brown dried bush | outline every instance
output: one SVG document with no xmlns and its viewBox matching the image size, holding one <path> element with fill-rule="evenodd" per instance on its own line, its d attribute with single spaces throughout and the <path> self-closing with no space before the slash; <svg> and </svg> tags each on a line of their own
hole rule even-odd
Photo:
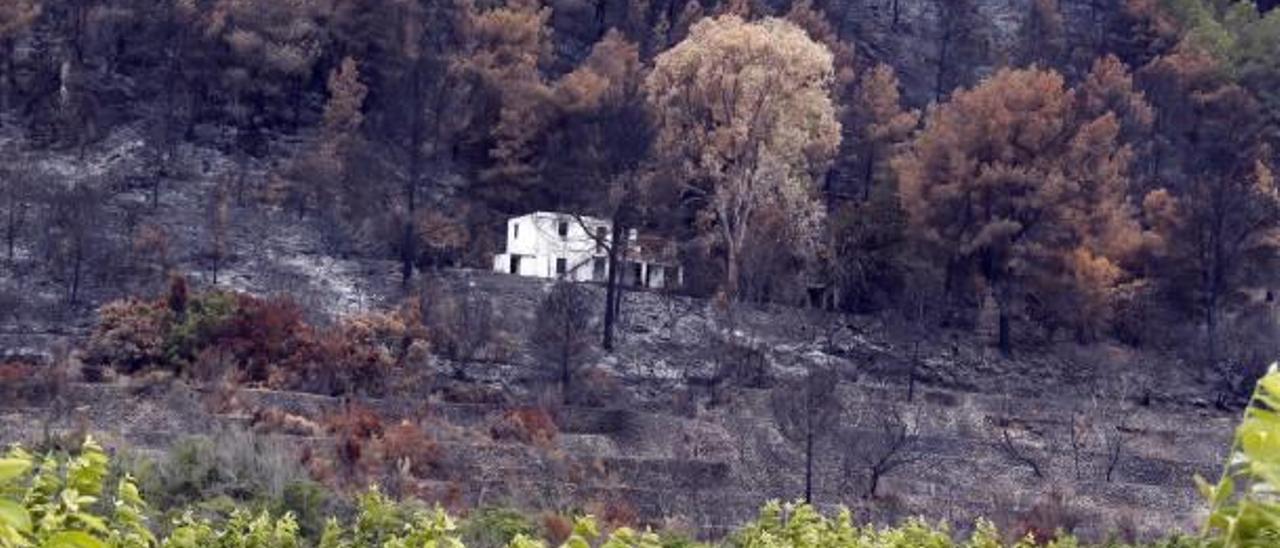
<svg viewBox="0 0 1280 548">
<path fill-rule="evenodd" d="M 559 432 L 553 416 L 547 409 L 540 407 L 519 407 L 505 412 L 490 428 L 491 437 L 498 441 L 515 441 L 530 445 L 547 446 L 553 443 Z"/>
<path fill-rule="evenodd" d="M 26 401 L 26 391 L 28 382 L 37 375 L 35 369 L 31 364 L 15 361 L 0 363 L 0 401 L 16 404 Z"/>
<path fill-rule="evenodd" d="M 338 413 L 329 416 L 324 420 L 325 429 L 335 437 L 335 457 L 340 468 L 350 477 L 354 477 L 360 470 L 362 462 L 366 455 L 371 441 L 383 432 L 382 418 L 374 411 L 362 405 L 353 403 L 347 405 Z"/>
<path fill-rule="evenodd" d="M 308 418 L 287 412 L 278 408 L 272 407 L 255 411 L 251 420 L 251 425 L 255 432 L 263 434 L 279 433 L 288 435 L 313 437 L 321 435 L 325 432 L 325 428 Z"/>
<path fill-rule="evenodd" d="M 99 321 L 88 341 L 84 361 L 89 370 L 98 367 L 113 367 L 125 373 L 133 373 L 146 368 L 161 366 L 166 363 L 165 343 L 168 326 L 172 319 L 172 313 L 167 307 L 156 301 L 146 301 L 130 298 L 105 304 L 98 311 Z"/>
<path fill-rule="evenodd" d="M 405 420 L 386 429 L 380 441 L 381 456 L 386 464 L 395 466 L 407 459 L 411 474 L 419 478 L 428 476 L 440 463 L 442 452 L 438 443 L 433 439 L 427 436 L 423 429 Z"/>
<path fill-rule="evenodd" d="M 635 527 L 639 524 L 640 518 L 639 513 L 633 504 L 625 500 L 611 499 L 595 504 L 591 514 L 598 516 L 606 531 L 624 527 Z"/>
<path fill-rule="evenodd" d="M 84 374 L 95 379 L 108 367 L 130 374 L 149 368 L 169 369 L 208 383 L 230 376 L 235 382 L 334 395 L 357 393 L 376 395 L 386 391 L 387 379 L 393 369 L 403 364 L 413 348 L 422 356 L 427 335 L 415 302 L 388 313 L 356 316 L 324 329 L 308 324 L 300 306 L 286 297 L 265 298 L 222 291 L 189 293 L 182 278 L 175 277 L 166 295 L 152 300 L 126 299 L 110 303 L 100 308 L 100 322 L 91 337 L 86 354 Z"/>
<path fill-rule="evenodd" d="M 511 403 L 511 397 L 503 388 L 472 382 L 450 382 L 441 387 L 442 397 L 444 401 L 455 403 L 497 405 L 507 405 Z"/>
<path fill-rule="evenodd" d="M 564 543 L 573 532 L 574 524 L 572 519 L 564 515 L 548 513 L 543 516 L 542 523 L 545 538 L 550 541 L 551 545 L 558 546 Z"/>
<path fill-rule="evenodd" d="M 0 386 L 8 386 L 31 377 L 34 373 L 34 367 L 30 364 L 14 361 L 0 363 Z"/>
<path fill-rule="evenodd" d="M 1039 542 L 1047 542 L 1058 537 L 1059 532 L 1067 534 L 1071 534 L 1083 520 L 1080 510 L 1067 494 L 1060 490 L 1055 489 L 1036 502 L 1020 519 L 1016 529 L 1023 538 L 1030 533 Z"/>
</svg>

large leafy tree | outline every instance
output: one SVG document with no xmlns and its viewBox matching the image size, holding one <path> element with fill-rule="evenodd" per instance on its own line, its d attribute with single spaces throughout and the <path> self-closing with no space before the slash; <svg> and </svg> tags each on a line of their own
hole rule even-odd
<svg viewBox="0 0 1280 548">
<path fill-rule="evenodd" d="M 949 101 L 930 111 L 921 134 L 893 161 L 899 178 L 902 202 L 919 237 L 935 245 L 946 268 L 947 291 L 954 296 L 971 280 L 990 291 L 999 309 L 999 345 L 1006 353 L 1011 347 L 1011 321 L 1015 304 L 1031 282 L 1038 283 L 1064 277 L 1078 284 L 1095 278 L 1073 274 L 1073 257 L 1117 265 L 1136 243 L 1138 228 L 1126 199 L 1132 150 L 1120 140 L 1122 126 L 1115 112 L 1084 107 L 1083 94 L 1067 88 L 1059 73 L 1036 69 L 1002 70 L 973 89 L 957 91 Z"/>
<path fill-rule="evenodd" d="M 725 291 L 732 296 L 737 293 L 741 257 L 755 223 L 769 212 L 782 214 L 797 250 L 815 248 L 824 216 L 815 185 L 828 168 L 840 142 L 840 128 L 831 94 L 834 72 L 831 53 L 792 23 L 772 18 L 750 23 L 735 15 L 726 15 L 697 22 L 685 40 L 658 57 L 645 85 L 658 127 L 656 146 L 661 157 L 681 169 L 683 192 L 699 209 L 699 227 L 722 248 L 725 258 Z"/>
</svg>

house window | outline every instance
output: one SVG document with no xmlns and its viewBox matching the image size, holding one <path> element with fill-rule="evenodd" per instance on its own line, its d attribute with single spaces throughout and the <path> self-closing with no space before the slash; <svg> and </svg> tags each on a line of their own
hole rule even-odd
<svg viewBox="0 0 1280 548">
<path fill-rule="evenodd" d="M 517 223 L 518 224 L 513 224 L 513 232 L 512 239 L 518 239 L 519 231 L 519 224 Z"/>
<path fill-rule="evenodd" d="M 607 270 L 606 261 L 604 258 L 595 258 L 593 261 L 592 280 L 599 282 L 606 281 L 606 274 Z"/>
<path fill-rule="evenodd" d="M 565 274 L 567 270 L 567 259 L 563 258 L 556 258 L 556 274 L 561 275 Z"/>
<path fill-rule="evenodd" d="M 643 281 L 643 267 L 641 263 L 637 262 L 632 262 L 628 264 L 629 268 L 629 273 L 625 282 L 625 285 L 636 286 L 640 286 Z"/>
<path fill-rule="evenodd" d="M 561 238 L 566 238 L 568 234 L 568 230 L 569 226 L 567 221 L 560 221 L 558 224 L 558 233 Z"/>
<path fill-rule="evenodd" d="M 595 249 L 598 254 L 604 251 L 604 243 L 607 237 L 607 227 L 603 226 L 596 227 L 596 242 Z"/>
</svg>

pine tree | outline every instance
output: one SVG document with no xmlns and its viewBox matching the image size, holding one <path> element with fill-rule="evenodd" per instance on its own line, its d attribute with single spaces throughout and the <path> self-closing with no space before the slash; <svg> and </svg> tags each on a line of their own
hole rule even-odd
<svg viewBox="0 0 1280 548">
<path fill-rule="evenodd" d="M 1069 275 L 1070 258 L 1086 252 L 1091 261 L 1104 259 L 1118 265 L 1132 250 L 1139 228 L 1127 200 L 1132 149 L 1120 140 L 1120 122 L 1110 110 L 1099 115 L 1079 110 L 1078 92 L 1066 88 L 1062 77 L 1054 71 L 1004 69 L 971 90 L 961 90 L 928 114 L 923 130 L 905 151 L 894 159 L 903 204 L 918 238 L 935 245 L 945 269 L 945 289 L 953 297 L 963 294 L 969 278 L 991 291 L 999 311 L 998 343 L 1003 352 L 1010 352 L 1015 306 L 1033 295 L 1028 289 Z M 1070 283 L 1083 283 L 1095 278 L 1085 276 Z"/>
</svg>

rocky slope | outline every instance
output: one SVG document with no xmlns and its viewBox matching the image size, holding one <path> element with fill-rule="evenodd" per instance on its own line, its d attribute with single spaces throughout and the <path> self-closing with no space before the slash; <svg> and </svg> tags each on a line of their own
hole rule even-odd
<svg viewBox="0 0 1280 548">
<path fill-rule="evenodd" d="M 620 391 L 594 406 L 557 407 L 553 412 L 560 433 L 548 444 L 527 444 L 491 435 L 504 412 L 520 402 L 538 401 L 548 378 L 521 349 L 498 361 L 458 362 L 433 358 L 406 372 L 390 397 L 366 401 L 390 424 L 402 419 L 416 421 L 440 443 L 441 462 L 418 486 L 463 507 L 497 502 L 532 508 L 563 508 L 624 503 L 647 523 L 688 523 L 707 535 L 722 533 L 752 515 L 762 500 L 801 496 L 803 455 L 780 435 L 770 401 L 783 382 L 817 362 L 838 370 L 841 414 L 830 434 L 820 440 L 814 499 L 821 505 L 849 504 L 865 519 L 891 520 L 915 513 L 965 526 L 979 515 L 1017 526 L 1058 496 L 1057 512 L 1089 537 L 1126 529 L 1150 536 L 1193 527 L 1201 507 L 1191 481 L 1195 474 L 1213 476 L 1225 453 L 1234 416 L 1197 403 L 1195 385 L 1173 376 L 1119 402 L 1099 402 L 1084 394 L 1088 377 L 1111 376 L 1126 360 L 1111 358 L 1093 361 L 1055 357 L 1020 362 L 1001 359 L 979 345 L 938 344 L 892 337 L 887 330 L 805 311 L 743 308 L 729 318 L 702 301 L 645 293 L 628 294 L 620 351 L 594 360 L 620 383 Z M 192 405 L 212 396 L 182 383 L 122 381 L 109 385 L 73 384 L 65 397 L 75 412 L 5 406 L 0 415 L 0 442 L 40 439 L 48 417 L 54 430 L 78 427 L 101 433 L 109 445 L 157 454 L 183 436 L 244 426 L 255 411 L 273 409 L 318 421 L 342 408 L 346 400 L 306 394 L 239 389 L 232 409 Z M 450 271 L 439 276 L 457 292 L 480 292 L 501 308 L 500 330 L 519 342 L 547 285 L 540 281 L 482 272 Z M 911 463 L 886 475 L 875 498 L 866 498 L 866 470 L 845 460 L 859 444 L 876 444 L 887 415 L 900 415 L 918 437 L 910 449 Z M 718 371 L 749 361 L 742 348 L 758 348 L 762 374 L 755 382 L 724 381 Z M 336 444 L 327 434 L 264 434 L 285 439 L 287 447 L 329 452 Z M 503 396 L 483 404 L 458 401 L 465 388 L 481 386 Z M 908 365 L 918 362 L 915 386 L 908 386 Z"/>
</svg>

